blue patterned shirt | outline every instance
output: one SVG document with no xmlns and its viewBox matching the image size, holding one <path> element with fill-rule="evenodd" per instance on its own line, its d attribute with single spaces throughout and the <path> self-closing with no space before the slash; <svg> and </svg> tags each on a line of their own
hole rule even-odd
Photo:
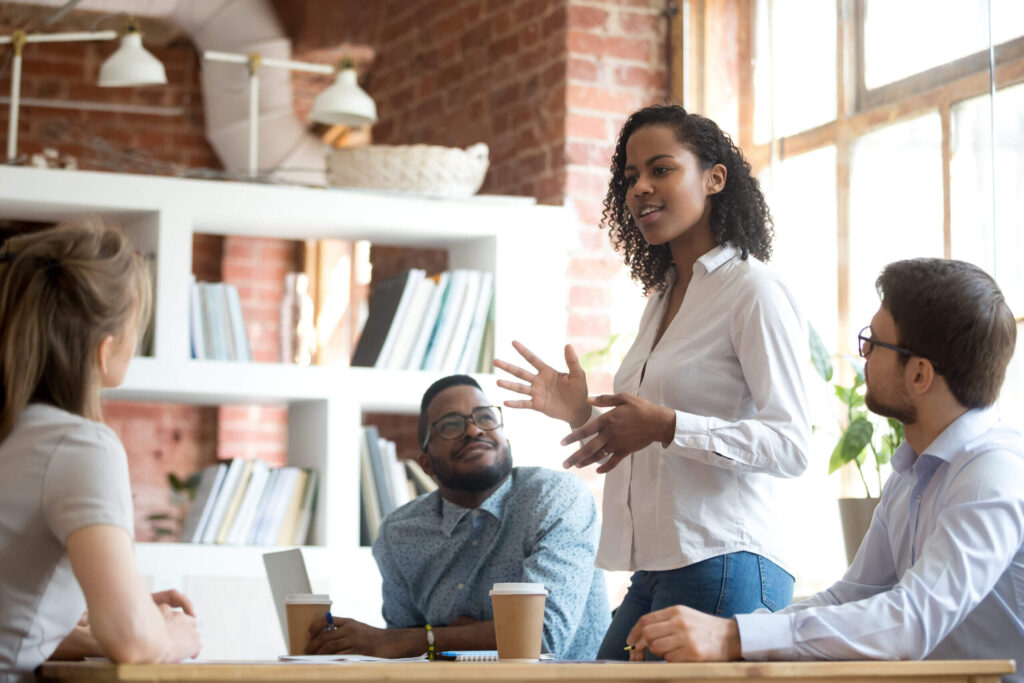
<svg viewBox="0 0 1024 683">
<path fill-rule="evenodd" d="M 423 495 L 391 513 L 383 522 L 373 552 L 382 576 L 383 616 L 389 628 L 446 625 L 463 615 L 482 621 L 493 620 L 489 591 L 496 582 L 542 582 L 548 591 L 544 621 L 543 648 L 561 659 L 593 660 L 610 621 L 603 571 L 594 566 L 599 527 L 594 498 L 580 479 L 569 473 L 541 468 L 515 468 L 503 484 L 476 509 L 463 508 L 443 499 L 438 491 Z"/>
</svg>

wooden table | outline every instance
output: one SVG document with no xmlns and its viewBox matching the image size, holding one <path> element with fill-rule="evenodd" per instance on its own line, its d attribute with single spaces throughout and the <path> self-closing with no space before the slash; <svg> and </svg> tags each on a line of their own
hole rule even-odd
<svg viewBox="0 0 1024 683">
<path fill-rule="evenodd" d="M 716 683 L 763 678 L 778 683 L 842 682 L 899 683 L 926 681 L 937 683 L 999 683 L 1001 675 L 1014 673 L 1014 660 L 974 660 L 968 661 L 883 662 L 801 662 L 682 664 L 656 663 L 458 663 L 450 662 L 311 664 L 304 663 L 208 662 L 176 664 L 120 665 L 95 662 L 46 663 L 42 667 L 43 679 L 68 683 L 216 683 L 239 680 L 275 683 L 332 681 L 355 682 L 388 681 L 455 681 L 522 682 L 579 680 L 591 681 Z"/>
</svg>

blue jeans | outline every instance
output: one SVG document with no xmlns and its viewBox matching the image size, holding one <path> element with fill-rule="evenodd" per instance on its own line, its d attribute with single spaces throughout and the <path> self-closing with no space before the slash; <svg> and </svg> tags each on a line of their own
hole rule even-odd
<svg viewBox="0 0 1024 683">
<path fill-rule="evenodd" d="M 792 599 L 794 578 L 774 563 L 758 555 L 747 552 L 737 552 L 711 558 L 698 563 L 677 569 L 662 571 L 638 571 L 633 574 L 627 594 L 616 612 L 599 650 L 597 659 L 628 660 L 628 653 L 624 649 L 629 632 L 643 615 L 670 606 L 681 604 L 712 615 L 730 617 L 764 608 L 775 611 L 788 605 Z"/>
</svg>

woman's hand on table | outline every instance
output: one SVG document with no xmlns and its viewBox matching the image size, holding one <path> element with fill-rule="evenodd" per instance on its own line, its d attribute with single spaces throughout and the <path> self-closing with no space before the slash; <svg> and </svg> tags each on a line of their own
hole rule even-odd
<svg viewBox="0 0 1024 683">
<path fill-rule="evenodd" d="M 589 419 L 591 411 L 587 401 L 587 386 L 585 373 L 572 346 L 565 345 L 565 360 L 568 372 L 564 373 L 556 371 L 523 345 L 514 341 L 513 346 L 519 353 L 537 372 L 531 372 L 511 363 L 498 359 L 494 360 L 494 366 L 520 379 L 523 383 L 500 379 L 496 382 L 499 387 L 530 397 L 528 399 L 504 401 L 506 407 L 532 409 L 554 418 L 566 421 L 573 427 L 578 427 Z"/>
<path fill-rule="evenodd" d="M 187 615 L 194 617 L 195 613 L 193 604 L 189 598 L 179 591 L 174 589 L 157 592 L 151 594 L 153 601 L 158 605 L 167 605 L 173 608 L 179 608 Z"/>
<path fill-rule="evenodd" d="M 588 398 L 589 404 L 596 407 L 610 407 L 611 409 L 576 429 L 562 440 L 562 445 L 569 445 L 593 437 L 562 463 L 565 468 L 583 467 L 603 461 L 596 471 L 601 474 L 611 471 L 626 457 L 655 442 L 668 443 L 673 439 L 675 427 L 675 411 L 627 393 L 610 394 Z"/>
</svg>

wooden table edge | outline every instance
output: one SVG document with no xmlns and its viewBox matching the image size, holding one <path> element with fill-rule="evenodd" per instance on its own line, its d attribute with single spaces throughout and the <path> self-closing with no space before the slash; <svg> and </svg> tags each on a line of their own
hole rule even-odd
<svg viewBox="0 0 1024 683">
<path fill-rule="evenodd" d="M 1015 660 L 939 660 L 917 661 L 767 662 L 696 663 L 691 664 L 606 662 L 515 664 L 434 662 L 430 663 L 356 663 L 334 664 L 268 662 L 243 661 L 201 662 L 178 664 L 117 664 L 102 662 L 48 662 L 41 667 L 41 677 L 46 680 L 70 682 L 111 681 L 125 682 L 194 681 L 226 681 L 233 680 L 272 681 L 366 680 L 378 677 L 384 680 L 431 680 L 550 681 L 573 680 L 660 681 L 670 680 L 687 681 L 763 678 L 781 681 L 844 680 L 906 681 L 926 678 L 998 681 L 1000 676 L 1015 672 Z"/>
</svg>

